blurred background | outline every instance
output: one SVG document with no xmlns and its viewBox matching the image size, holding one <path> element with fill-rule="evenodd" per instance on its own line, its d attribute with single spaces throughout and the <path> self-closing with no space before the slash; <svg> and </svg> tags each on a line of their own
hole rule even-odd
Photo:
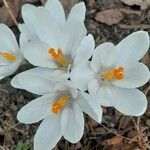
<svg viewBox="0 0 150 150">
<path fill-rule="evenodd" d="M 149 105 L 147 110 L 145 114 L 139 118 L 129 117 L 123 115 L 114 109 L 112 108 L 103 108 L 103 120 L 101 126 L 94 121 L 86 116 L 85 132 L 83 138 L 79 143 L 75 144 L 71 144 L 62 138 L 54 150 L 146 150 L 150 149 L 150 85 L 148 82 L 146 85 L 140 88 L 147 96 Z M 122 39 L 126 36 L 134 31 L 140 30 L 144 30 L 150 32 L 150 0 L 84 0 L 87 9 L 86 15 L 86 19 L 85 23 L 89 33 L 93 34 L 97 45 L 104 42 L 112 42 L 116 44 Z M 25 91 L 21 90 L 14 89 L 10 84 L 11 79 L 15 74 L 0 81 L 0 150 L 32 150 L 33 137 L 39 124 L 29 125 L 20 124 L 16 119 L 16 114 L 20 108 L 36 97 L 36 96 Z M 22 5 L 26 3 L 30 3 L 36 6 L 43 5 L 45 4 L 46 0 L 6 0 L 9 8 L 4 5 L 3 0 L 0 0 L 0 23 L 4 23 L 10 27 L 13 31 L 18 39 L 20 33 L 16 26 L 16 22 L 11 18 L 9 11 L 11 10 L 15 17 L 18 22 L 22 22 L 21 11 Z M 60 0 L 64 7 L 66 14 L 67 15 L 71 7 L 76 3 L 83 0 Z M 141 61 L 149 67 L 150 67 L 150 55 L 148 52 Z M 33 67 L 29 65 L 25 65 L 21 66 L 16 74 L 27 69 Z"/>
</svg>

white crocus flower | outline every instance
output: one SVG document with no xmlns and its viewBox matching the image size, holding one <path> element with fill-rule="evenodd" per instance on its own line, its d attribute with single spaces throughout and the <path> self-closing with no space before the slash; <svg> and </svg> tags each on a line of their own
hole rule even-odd
<svg viewBox="0 0 150 150">
<path fill-rule="evenodd" d="M 27 90 L 31 92 L 42 96 L 30 102 L 20 110 L 17 116 L 18 120 L 23 123 L 29 124 L 39 122 L 37 121 L 43 120 L 41 124 L 38 129 L 34 138 L 34 150 L 48 150 L 53 148 L 57 143 L 62 136 L 66 139 L 72 143 L 78 142 L 81 138 L 83 134 L 84 130 L 84 119 L 83 112 L 87 113 L 90 116 L 98 122 L 101 123 L 102 110 L 98 101 L 96 97 L 83 92 L 78 91 L 78 90 L 70 85 L 70 81 L 65 81 L 67 82 L 62 84 L 58 83 L 56 87 L 56 82 L 55 78 L 51 76 L 52 71 L 47 68 L 36 68 L 29 70 L 19 74 L 13 78 L 12 83 L 14 87 L 23 89 Z"/>
<path fill-rule="evenodd" d="M 150 78 L 150 73 L 148 68 L 144 64 L 139 61 L 145 54 L 148 50 L 150 41 L 148 33 L 143 31 L 139 31 L 131 34 L 124 39 L 116 46 L 111 43 L 107 42 L 100 45 L 95 49 L 93 56 L 92 61 L 78 65 L 72 72 L 71 79 L 76 86 L 81 90 L 86 90 L 88 89 L 90 93 L 96 93 L 100 98 L 101 104 L 105 106 L 112 106 L 114 107 L 126 115 L 130 115 L 137 116 L 142 115 L 145 111 L 147 107 L 147 103 L 146 96 L 142 92 L 135 88 L 139 87 L 145 84 Z"/>
<path fill-rule="evenodd" d="M 20 47 L 19 47 L 16 39 L 14 34 L 13 33 L 6 25 L 2 24 L 0 24 L 0 79 L 4 79 L 3 78 L 12 74 L 17 70 L 23 60 L 22 52 Z"/>
<path fill-rule="evenodd" d="M 23 51 L 25 58 L 32 64 L 36 66 L 45 67 L 53 69 L 53 75 L 62 75 L 66 74 L 73 68 L 74 60 L 77 54 L 78 59 L 85 57 L 88 59 L 89 55 L 91 48 L 94 44 L 93 36 L 89 35 L 86 38 L 87 31 L 84 24 L 85 16 L 85 6 L 83 2 L 76 4 L 71 10 L 66 20 L 65 14 L 63 8 L 61 4 L 58 0 L 49 0 L 44 7 L 37 7 L 27 4 L 23 6 L 22 11 L 22 15 L 26 26 L 19 26 L 22 31 L 22 39 L 25 34 L 30 33 L 26 29 L 29 31 L 33 29 L 33 33 L 32 36 L 27 36 L 37 39 L 32 41 Z M 84 43 L 88 43 L 87 52 L 84 51 L 83 53 L 78 49 L 81 49 L 80 42 L 84 48 Z M 85 36 L 85 39 L 81 42 L 81 41 Z M 83 55 L 78 54 L 80 53 Z"/>
</svg>

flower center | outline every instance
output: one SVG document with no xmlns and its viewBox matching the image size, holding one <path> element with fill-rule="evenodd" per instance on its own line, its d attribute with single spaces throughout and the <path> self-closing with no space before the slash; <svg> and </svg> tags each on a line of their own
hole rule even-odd
<svg viewBox="0 0 150 150">
<path fill-rule="evenodd" d="M 109 70 L 105 72 L 104 73 L 102 76 L 103 79 L 106 80 L 111 80 L 113 78 L 117 80 L 122 80 L 124 77 L 124 68 L 123 67 L 119 67 L 112 70 Z"/>
<path fill-rule="evenodd" d="M 52 58 L 62 67 L 67 67 L 68 66 L 68 62 L 67 61 L 63 56 L 63 51 L 60 49 L 57 50 L 57 52 L 54 48 L 50 48 L 49 51 L 48 51 Z"/>
<path fill-rule="evenodd" d="M 52 104 L 51 109 L 54 114 L 58 114 L 65 106 L 69 98 L 69 97 L 65 95 L 63 96 L 56 101 Z"/>
<path fill-rule="evenodd" d="M 9 53 L 1 52 L 0 51 L 0 55 L 6 59 L 12 61 L 16 61 L 16 56 L 13 55 Z"/>
</svg>

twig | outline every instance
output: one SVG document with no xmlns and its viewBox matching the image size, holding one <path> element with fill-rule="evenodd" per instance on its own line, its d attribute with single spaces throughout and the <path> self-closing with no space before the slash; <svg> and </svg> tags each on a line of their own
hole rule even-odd
<svg viewBox="0 0 150 150">
<path fill-rule="evenodd" d="M 15 127 L 21 124 L 19 123 L 16 124 L 7 129 L 8 131 L 12 129 L 17 128 Z"/>
<path fill-rule="evenodd" d="M 150 25 L 146 24 L 141 24 L 137 25 L 137 24 L 132 25 L 120 24 L 118 26 L 123 29 L 133 29 L 137 28 L 144 29 L 150 29 Z"/>
<path fill-rule="evenodd" d="M 1 146 L 0 147 L 1 150 L 5 150 L 5 148 Z"/>
<path fill-rule="evenodd" d="M 138 142 L 139 144 L 139 141 L 134 139 L 133 137 L 133 139 L 125 137 L 117 133 L 116 133 L 105 126 L 106 125 L 100 124 L 101 126 L 105 128 L 105 129 L 111 133 L 115 134 L 114 135 L 122 137 L 124 139 L 128 140 L 129 141 Z"/>
<path fill-rule="evenodd" d="M 3 0 L 3 2 L 5 6 L 8 10 L 8 12 L 10 15 L 10 16 L 12 19 L 15 25 L 18 26 L 17 20 L 16 19 L 13 13 L 8 4 L 6 0 Z"/>
<path fill-rule="evenodd" d="M 137 130 L 137 138 L 140 140 L 139 144 L 140 142 L 142 147 L 144 146 L 144 148 L 148 148 L 149 150 L 150 147 L 146 141 L 145 142 L 143 133 L 147 128 L 142 129 L 141 124 L 140 126 L 141 122 L 140 124 L 140 118 L 139 116 L 136 123 L 134 119 L 132 119 L 132 120 L 136 130 Z M 142 143 L 141 144 L 141 142 L 142 142 Z M 143 144 L 144 144 L 144 145 L 143 146 Z"/>
</svg>

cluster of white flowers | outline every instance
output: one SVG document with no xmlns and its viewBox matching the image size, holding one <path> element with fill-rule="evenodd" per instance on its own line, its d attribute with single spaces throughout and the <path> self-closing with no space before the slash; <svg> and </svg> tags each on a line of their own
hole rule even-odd
<svg viewBox="0 0 150 150">
<path fill-rule="evenodd" d="M 137 88 L 145 84 L 150 78 L 150 73 L 148 68 L 143 63 L 139 62 L 149 48 L 150 41 L 148 33 L 144 31 L 137 31 L 128 36 L 115 46 L 113 43 L 108 42 L 101 44 L 95 49 L 95 44 L 93 36 L 91 34 L 87 35 L 87 31 L 84 24 L 86 8 L 83 2 L 76 4 L 71 10 L 67 18 L 67 20 L 61 3 L 57 0 L 48 0 L 45 6 L 36 7 L 26 3 L 22 8 L 22 15 L 24 23 L 19 25 L 20 34 L 19 47 L 12 31 L 5 24 L 0 24 L 0 79 L 1 79 L 14 73 L 25 60 L 37 67 L 23 72 L 17 75 L 12 79 L 11 83 L 13 87 L 26 90 L 41 96 L 31 101 L 18 112 L 17 119 L 21 122 L 27 124 L 35 123 L 43 120 L 37 131 L 34 138 L 34 150 L 48 150 L 54 148 L 57 143 L 62 136 L 70 142 L 75 143 L 81 139 L 84 131 L 84 112 L 101 124 L 102 116 L 102 110 L 101 106 L 113 107 L 125 115 L 135 116 L 139 116 L 143 114 L 147 107 L 147 100 L 145 95 L 139 90 Z"/>
</svg>

